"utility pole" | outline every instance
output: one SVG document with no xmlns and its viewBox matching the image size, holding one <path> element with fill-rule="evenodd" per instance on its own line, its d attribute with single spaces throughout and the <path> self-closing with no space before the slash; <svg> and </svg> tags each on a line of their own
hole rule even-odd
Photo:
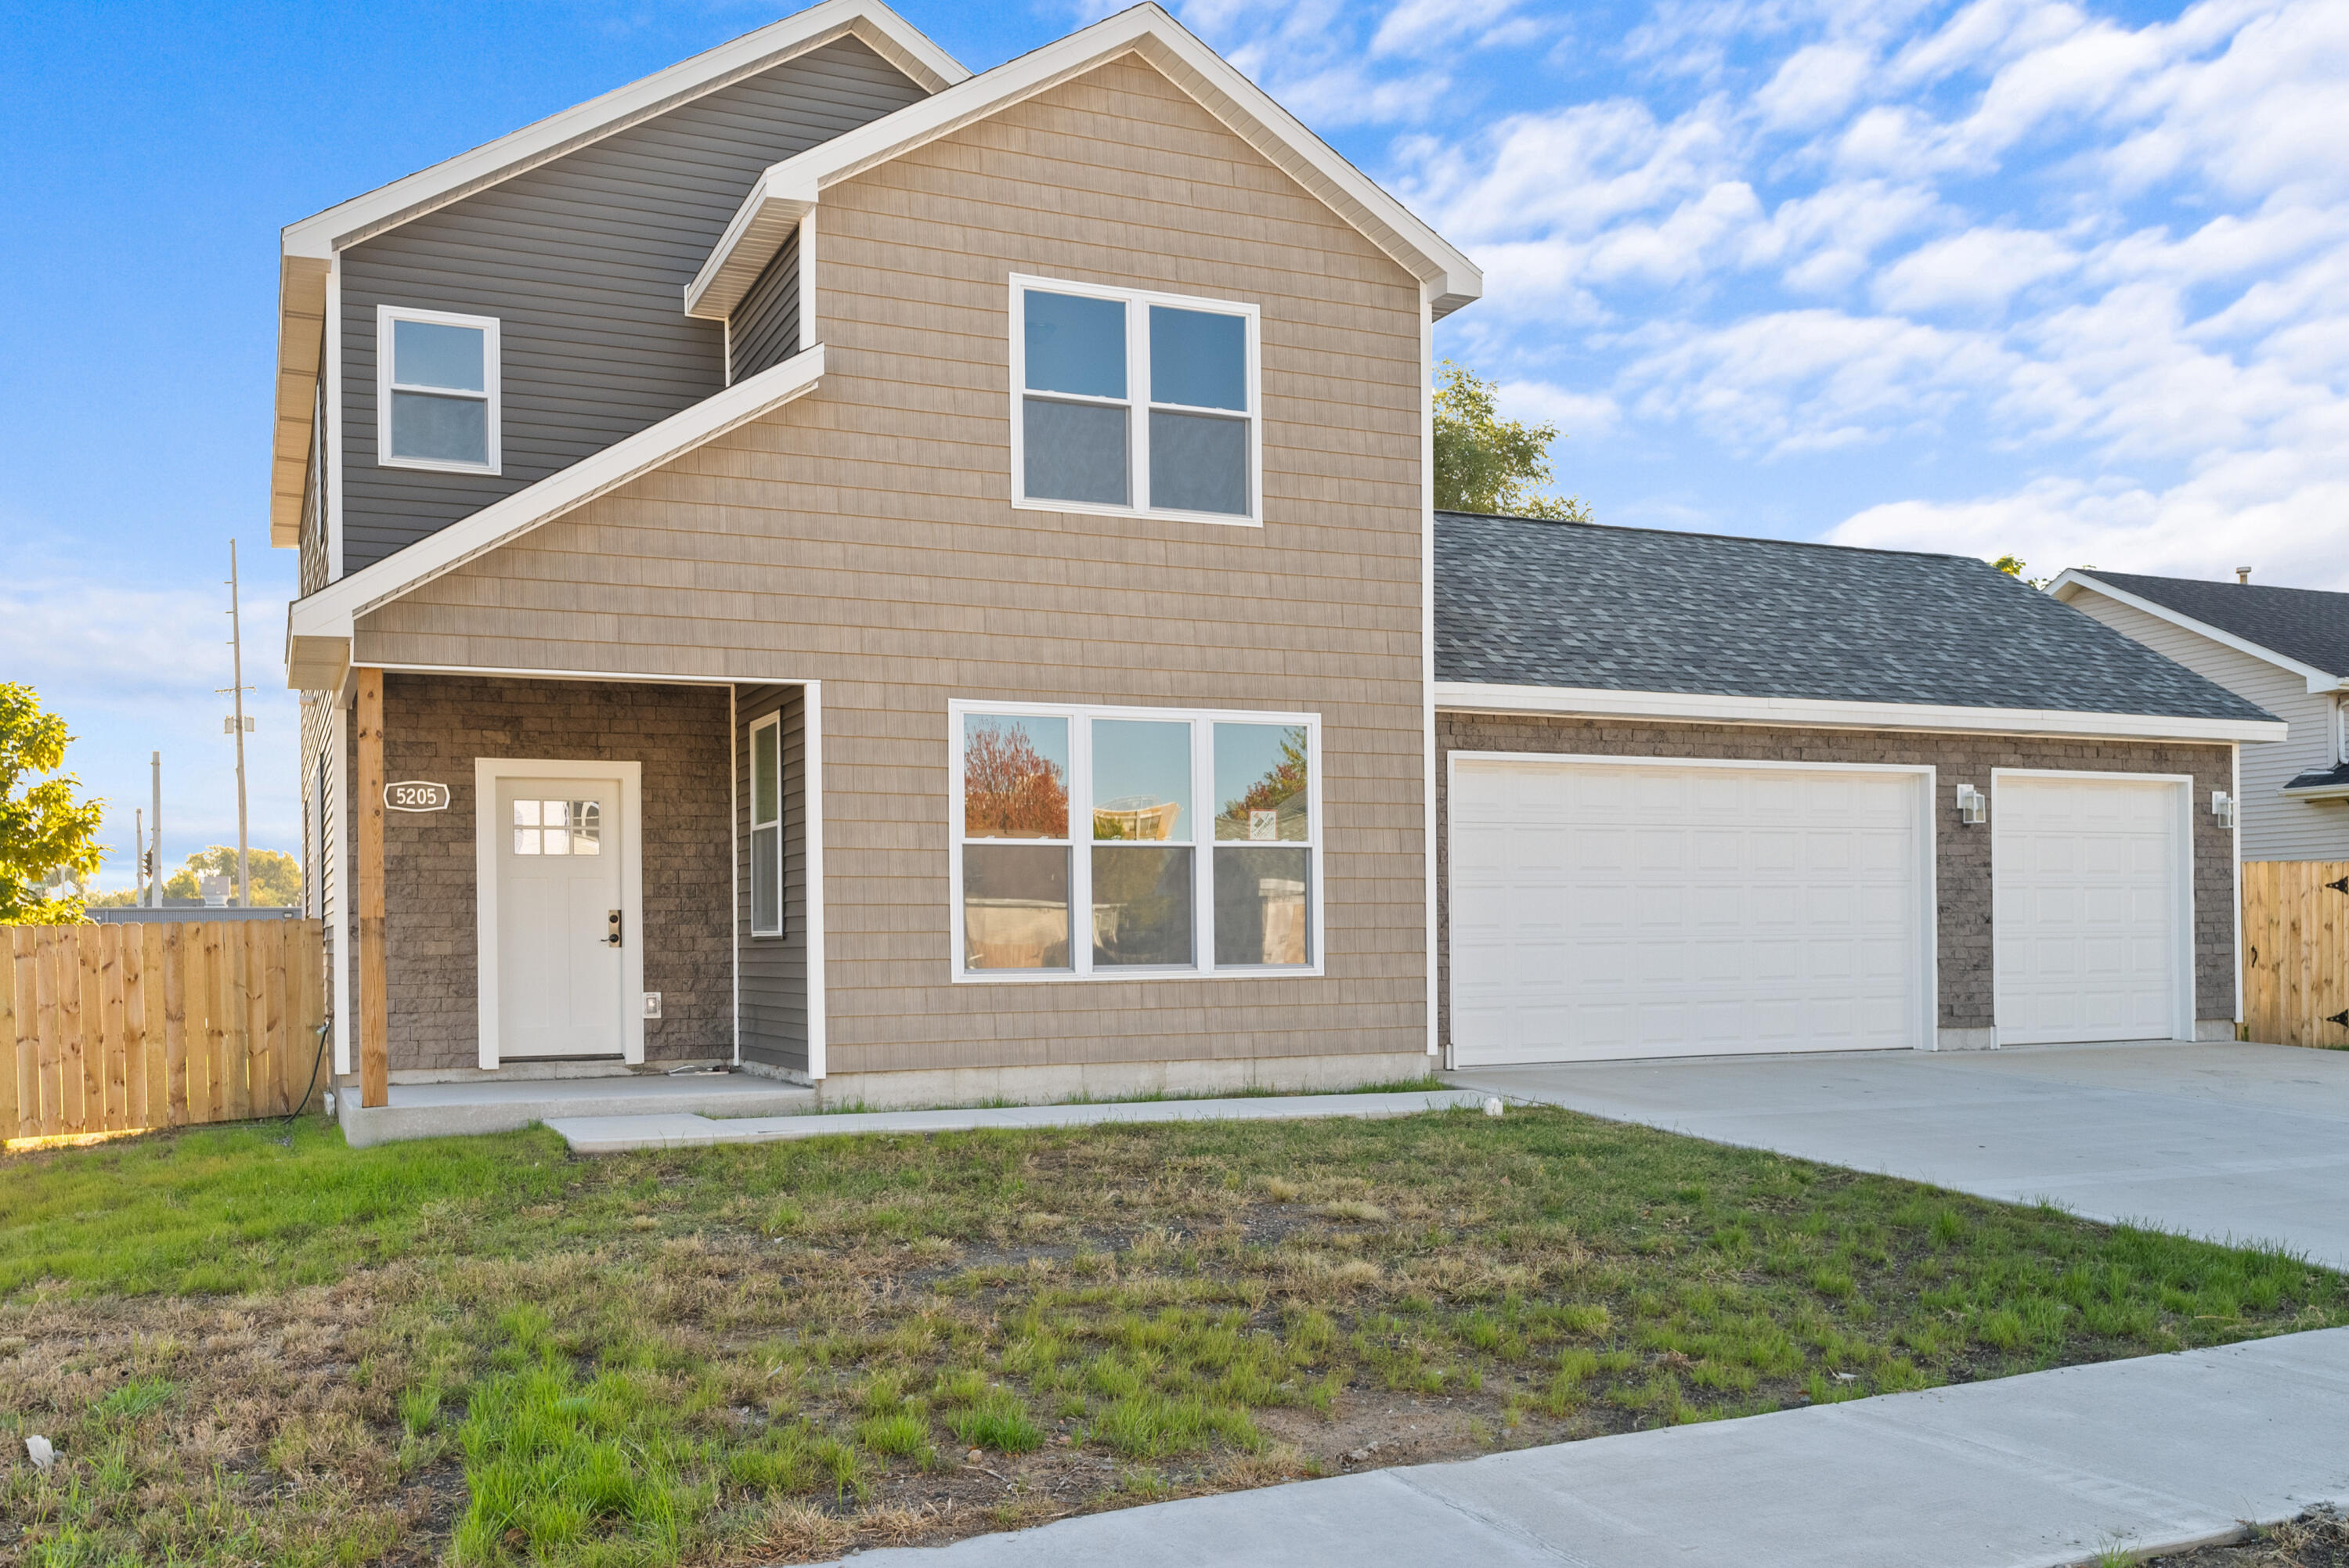
<svg viewBox="0 0 2349 1568">
<path fill-rule="evenodd" d="M 150 866 L 151 873 L 147 891 L 147 904 L 151 908 L 161 907 L 161 794 L 160 749 L 150 753 L 152 804 L 151 826 L 152 841 Z"/>
<path fill-rule="evenodd" d="M 143 906 L 147 901 L 146 889 L 148 868 L 143 817 L 143 809 L 135 808 L 133 852 L 134 865 L 134 906 Z"/>
<path fill-rule="evenodd" d="M 235 741 L 237 804 L 237 875 L 238 903 L 244 907 L 251 907 L 247 832 L 247 799 L 244 738 L 251 721 L 245 717 L 243 707 L 243 686 L 241 671 L 241 625 L 235 540 L 230 542 L 232 600 L 229 614 L 232 619 L 233 683 L 233 711 L 228 722 Z"/>
</svg>

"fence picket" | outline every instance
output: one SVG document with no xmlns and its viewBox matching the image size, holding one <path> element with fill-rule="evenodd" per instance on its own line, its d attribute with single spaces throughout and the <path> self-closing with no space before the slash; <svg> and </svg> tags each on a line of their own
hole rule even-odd
<svg viewBox="0 0 2349 1568">
<path fill-rule="evenodd" d="M 2310 1047 L 2349 1047 L 2349 1023 L 2335 1021 L 2349 1014 L 2349 861 L 2248 861 L 2242 869 L 2246 1028 L 2253 1041 Z"/>
<path fill-rule="evenodd" d="M 40 1032 L 42 1012 L 39 998 L 38 957 L 31 932 L 10 928 L 10 958 L 18 1004 L 11 1055 L 17 1091 L 17 1117 L 8 1130 L 14 1137 L 39 1136 L 43 1121 Z"/>
<path fill-rule="evenodd" d="M 122 961 L 123 927 L 109 923 L 98 926 L 101 1068 L 99 1075 L 105 1092 L 104 1130 L 121 1130 L 133 1125 L 129 1119 L 129 1084 L 127 1038 L 128 1015 Z"/>
<path fill-rule="evenodd" d="M 19 1107 L 17 979 L 13 938 L 5 950 L 0 950 L 0 1140 L 18 1136 Z M 24 999 L 27 1010 L 33 1004 L 29 995 Z"/>
<path fill-rule="evenodd" d="M 168 1078 L 165 1052 L 163 948 L 164 925 L 155 923 L 141 923 L 129 929 L 138 934 L 142 983 L 140 1030 L 145 1097 L 140 1125 L 155 1129 L 169 1125 Z"/>
<path fill-rule="evenodd" d="M 105 928 L 119 934 L 117 965 L 121 1012 L 120 1036 L 125 1092 L 122 1126 L 137 1130 L 152 1125 L 148 1118 L 145 1033 L 145 976 L 140 927 L 110 925 Z"/>
<path fill-rule="evenodd" d="M 185 927 L 182 960 L 186 972 L 185 1020 L 190 1117 L 191 1122 L 209 1122 L 224 1119 L 223 1103 L 213 1061 L 212 1026 L 216 985 L 216 927 L 205 924 Z"/>
<path fill-rule="evenodd" d="M 160 971 L 165 978 L 160 999 L 161 1014 L 160 1039 L 164 1060 L 165 1095 L 164 1121 L 172 1126 L 184 1125 L 191 1120 L 190 1113 L 186 1020 L 186 975 L 182 947 L 183 924 L 149 926 L 160 940 Z"/>
</svg>

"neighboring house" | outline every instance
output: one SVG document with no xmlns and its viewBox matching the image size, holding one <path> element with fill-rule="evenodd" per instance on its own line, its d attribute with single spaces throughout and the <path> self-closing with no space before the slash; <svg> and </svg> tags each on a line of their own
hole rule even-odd
<svg viewBox="0 0 2349 1568">
<path fill-rule="evenodd" d="M 2242 858 L 2251 861 L 2349 861 L 2349 593 L 2129 574 L 2083 568 L 2065 571 L 2049 587 L 2056 597 L 2243 696 L 2288 723 L 2291 732 L 2282 742 L 2247 747 L 2242 753 L 2240 789 Z"/>
<path fill-rule="evenodd" d="M 1423 1073 L 1441 1046 L 1437 846 L 1457 842 L 1454 1060 L 2232 1034 L 2232 854 L 2208 798 L 2231 785 L 2234 744 L 2281 730 L 2260 708 L 1974 562 L 1430 513 L 1431 327 L 1481 292 L 1475 266 L 1152 5 L 974 77 L 874 0 L 827 3 L 285 230 L 272 538 L 301 551 L 288 683 L 302 691 L 313 908 L 329 928 L 337 1067 L 379 1102 L 384 1082 L 732 1061 L 874 1103 L 1387 1079 Z M 1988 822 L 1961 821 L 1961 785 L 1988 797 Z"/>
<path fill-rule="evenodd" d="M 1433 1048 L 1426 455 L 1431 324 L 1480 293 L 1477 269 L 1154 5 L 1139 6 L 975 77 L 874 0 L 827 3 L 285 230 L 273 539 L 301 550 L 288 682 L 306 694 L 303 769 L 332 951 L 337 1070 L 412 1078 L 728 1058 L 872 1101 L 1382 1079 L 1424 1072 Z"/>
<path fill-rule="evenodd" d="M 1565 1058 L 2144 1038 L 2232 1039 L 2238 1014 L 2234 841 L 2212 799 L 2232 790 L 2236 747 L 2282 730 L 2261 707 L 1973 559 L 1438 512 L 1435 700 L 1446 911 L 1445 1030 L 1453 1062 L 1471 1066 Z"/>
</svg>

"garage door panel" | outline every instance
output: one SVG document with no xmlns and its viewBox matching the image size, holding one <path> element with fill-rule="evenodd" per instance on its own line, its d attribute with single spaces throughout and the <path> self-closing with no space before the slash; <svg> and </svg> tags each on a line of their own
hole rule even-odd
<svg viewBox="0 0 2349 1568">
<path fill-rule="evenodd" d="M 1454 769 L 1453 819 L 1503 834 L 1497 850 L 1480 845 L 1477 873 L 1456 879 L 1453 892 L 1453 1039 L 1460 1065 L 1618 1057 L 1915 1046 L 1923 1026 L 1923 800 L 1918 776 L 1758 769 L 1482 761 Z M 1572 848 L 1563 866 L 1507 842 L 1563 826 Z M 1464 941 L 1495 950 L 1471 955 Z"/>
<path fill-rule="evenodd" d="M 1992 803 L 1997 1026 L 2002 1044 L 2169 1037 L 2180 1032 L 2179 1004 L 2188 966 L 2182 952 L 2185 839 L 2180 786 L 2160 780 L 2001 775 L 1994 787 Z"/>
</svg>

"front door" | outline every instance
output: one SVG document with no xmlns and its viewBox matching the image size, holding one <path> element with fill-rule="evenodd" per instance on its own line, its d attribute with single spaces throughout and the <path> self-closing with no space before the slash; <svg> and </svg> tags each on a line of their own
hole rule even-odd
<svg viewBox="0 0 2349 1568">
<path fill-rule="evenodd" d="M 496 780 L 496 906 L 498 1055 L 501 1060 L 558 1057 L 620 1057 L 624 1051 L 624 950 L 639 937 L 624 921 L 623 863 L 633 825 L 622 820 L 623 792 L 618 779 L 538 779 L 513 777 Z"/>
</svg>

